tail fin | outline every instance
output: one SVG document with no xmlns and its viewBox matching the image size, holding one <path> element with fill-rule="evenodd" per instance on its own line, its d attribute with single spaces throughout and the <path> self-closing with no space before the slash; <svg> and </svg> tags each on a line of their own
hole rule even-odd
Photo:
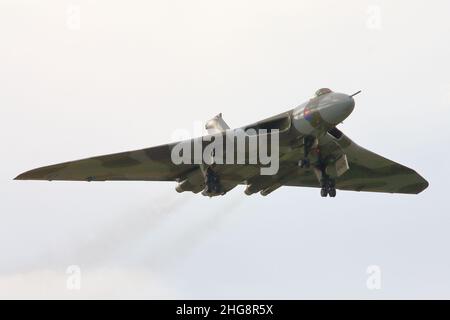
<svg viewBox="0 0 450 320">
<path fill-rule="evenodd" d="M 222 116 L 222 112 L 213 118 L 208 121 L 207 122 L 205 126 L 208 132 L 208 134 L 214 134 L 222 132 L 227 130 L 231 128 L 227 125 L 227 123 L 223 120 Z"/>
</svg>

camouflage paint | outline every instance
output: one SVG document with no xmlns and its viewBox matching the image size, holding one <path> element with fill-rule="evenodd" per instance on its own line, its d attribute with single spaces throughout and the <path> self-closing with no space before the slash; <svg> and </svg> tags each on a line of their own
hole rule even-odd
<svg viewBox="0 0 450 320">
<path fill-rule="evenodd" d="M 360 147 L 344 134 L 337 138 L 328 132 L 350 114 L 354 106 L 353 98 L 344 94 L 335 93 L 328 89 L 320 89 L 314 98 L 294 109 L 239 129 L 280 129 L 279 170 L 274 176 L 261 176 L 259 164 L 215 164 L 211 166 L 215 173 L 219 175 L 224 194 L 239 184 L 247 185 L 246 194 L 260 193 L 266 195 L 282 186 L 320 187 L 319 182 L 314 172 L 314 167 L 320 159 L 325 160 L 327 164 L 326 172 L 332 176 L 333 163 L 344 153 L 347 157 L 350 169 L 341 176 L 334 177 L 337 189 L 359 191 L 417 194 L 428 187 L 428 182 L 413 170 Z M 205 164 L 176 165 L 171 162 L 171 151 L 176 144 L 167 144 L 160 146 L 139 150 L 96 157 L 49 166 L 32 170 L 19 175 L 15 180 L 46 180 L 91 181 L 179 181 L 177 192 L 190 191 L 198 194 L 204 187 Z M 303 158 L 303 138 L 307 135 L 317 137 L 318 145 L 309 156 L 312 165 L 310 169 L 299 168 L 298 161 Z M 223 130 L 229 126 L 219 116 L 208 123 L 209 129 L 216 133 L 225 134 Z"/>
</svg>

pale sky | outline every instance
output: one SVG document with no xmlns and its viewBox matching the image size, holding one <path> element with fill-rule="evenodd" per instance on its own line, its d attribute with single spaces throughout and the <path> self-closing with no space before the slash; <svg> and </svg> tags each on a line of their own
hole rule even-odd
<svg viewBox="0 0 450 320">
<path fill-rule="evenodd" d="M 448 189 L 450 85 L 449 1 L 439 1 L 292 1 L 231 0 L 153 1 L 35 1 L 3 0 L 0 5 L 0 128 L 3 160 L 0 169 L 0 298 L 334 298 L 450 298 L 449 214 Z M 36 167 L 86 157 L 153 146 L 169 142 L 176 130 L 192 130 L 220 112 L 231 127 L 238 127 L 290 109 L 311 97 L 321 86 L 348 93 L 364 90 L 356 99 L 355 111 L 339 128 L 360 145 L 416 170 L 429 181 L 430 187 L 418 196 L 348 192 L 340 191 L 335 199 L 321 198 L 317 189 L 281 188 L 267 197 L 244 195 L 244 187 L 238 187 L 225 196 L 211 199 L 199 195 L 175 193 L 175 183 L 143 182 L 111 182 L 101 183 L 12 181 L 17 174 Z M 68 290 L 66 269 L 73 264 L 81 268 L 81 290 Z M 373 264 L 381 268 L 381 289 L 368 290 L 366 269 Z"/>
</svg>

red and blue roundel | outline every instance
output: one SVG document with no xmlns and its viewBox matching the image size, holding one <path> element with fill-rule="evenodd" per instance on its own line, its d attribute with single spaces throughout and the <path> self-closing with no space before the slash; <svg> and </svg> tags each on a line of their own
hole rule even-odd
<svg viewBox="0 0 450 320">
<path fill-rule="evenodd" d="M 303 111 L 303 115 L 304 117 L 307 121 L 311 121 L 313 117 L 313 113 L 309 108 L 305 107 Z"/>
</svg>

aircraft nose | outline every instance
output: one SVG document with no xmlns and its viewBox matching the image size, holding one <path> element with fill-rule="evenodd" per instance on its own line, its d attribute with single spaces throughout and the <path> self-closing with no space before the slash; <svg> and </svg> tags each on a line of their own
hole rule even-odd
<svg viewBox="0 0 450 320">
<path fill-rule="evenodd" d="M 328 123 L 333 124 L 331 125 L 336 125 L 340 123 L 346 119 L 352 112 L 354 110 L 355 104 L 353 97 L 345 94 L 338 94 L 336 93 L 334 97 L 327 104 L 321 111 L 322 118 Z"/>
</svg>

